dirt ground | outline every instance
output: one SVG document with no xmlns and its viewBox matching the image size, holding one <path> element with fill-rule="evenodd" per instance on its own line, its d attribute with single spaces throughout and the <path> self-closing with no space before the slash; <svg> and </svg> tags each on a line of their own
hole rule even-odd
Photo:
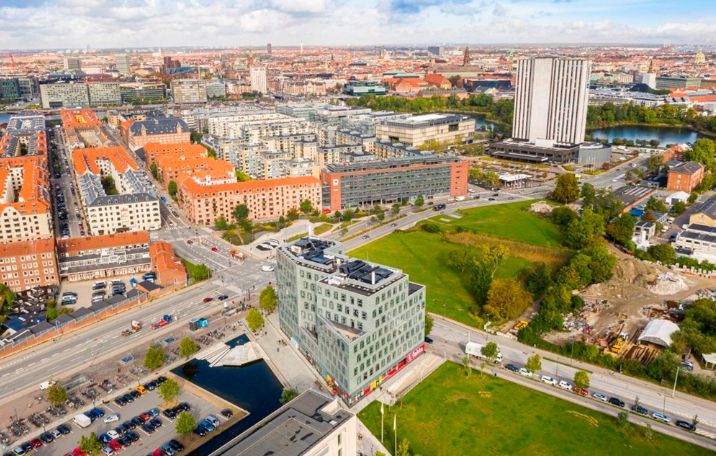
<svg viewBox="0 0 716 456">
<path fill-rule="evenodd" d="M 686 275 L 662 266 L 641 261 L 614 249 L 611 250 L 618 258 L 613 277 L 606 282 L 593 285 L 579 292 L 586 304 L 580 315 L 565 318 L 565 325 L 569 331 L 551 334 L 549 340 L 558 343 L 579 338 L 593 340 L 612 334 L 625 333 L 630 340 L 644 327 L 649 320 L 665 316 L 667 309 L 667 301 L 692 300 L 711 289 L 716 288 L 716 280 L 692 275 Z"/>
</svg>

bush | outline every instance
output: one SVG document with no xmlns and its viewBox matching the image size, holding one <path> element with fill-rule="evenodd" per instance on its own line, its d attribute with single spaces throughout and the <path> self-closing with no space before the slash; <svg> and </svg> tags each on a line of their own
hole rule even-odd
<svg viewBox="0 0 716 456">
<path fill-rule="evenodd" d="M 431 233 L 437 233 L 441 232 L 441 228 L 438 224 L 431 222 L 426 222 L 422 224 L 421 225 L 421 229 L 426 232 Z"/>
</svg>

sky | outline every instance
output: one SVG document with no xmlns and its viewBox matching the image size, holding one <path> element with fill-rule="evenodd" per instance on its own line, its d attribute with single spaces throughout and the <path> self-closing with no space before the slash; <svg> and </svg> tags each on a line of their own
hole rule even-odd
<svg viewBox="0 0 716 456">
<path fill-rule="evenodd" d="M 175 46 L 262 46 L 269 42 L 276 46 L 320 45 L 333 46 L 380 45 L 479 44 L 581 43 L 686 44 L 709 46 L 716 44 L 716 0 L 0 0 L 0 49 L 39 49 L 164 47 Z"/>
</svg>

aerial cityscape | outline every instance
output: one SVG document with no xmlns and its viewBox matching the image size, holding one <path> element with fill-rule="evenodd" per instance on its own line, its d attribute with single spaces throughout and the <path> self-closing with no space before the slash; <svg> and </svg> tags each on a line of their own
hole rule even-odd
<svg viewBox="0 0 716 456">
<path fill-rule="evenodd" d="M 176 456 L 403 456 L 504 454 L 703 455 L 716 453 L 716 42 L 716 7 L 708 0 L 454 0 L 138 1 L 8 0 L 0 3 L 0 444 L 3 456 Z"/>
</svg>

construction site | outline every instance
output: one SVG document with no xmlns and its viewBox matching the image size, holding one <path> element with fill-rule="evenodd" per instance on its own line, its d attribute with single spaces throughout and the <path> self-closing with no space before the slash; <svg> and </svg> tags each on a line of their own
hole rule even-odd
<svg viewBox="0 0 716 456">
<path fill-rule="evenodd" d="M 684 307 L 700 297 L 716 297 L 716 282 L 699 276 L 684 274 L 656 264 L 642 261 L 613 249 L 618 258 L 613 277 L 605 282 L 593 285 L 577 293 L 584 299 L 584 306 L 577 312 L 564 316 L 564 331 L 551 333 L 544 339 L 557 344 L 580 341 L 598 346 L 601 350 L 626 359 L 634 359 L 646 364 L 659 355 L 665 344 L 638 342 L 649 322 L 672 322 L 677 325 L 683 319 Z"/>
</svg>

